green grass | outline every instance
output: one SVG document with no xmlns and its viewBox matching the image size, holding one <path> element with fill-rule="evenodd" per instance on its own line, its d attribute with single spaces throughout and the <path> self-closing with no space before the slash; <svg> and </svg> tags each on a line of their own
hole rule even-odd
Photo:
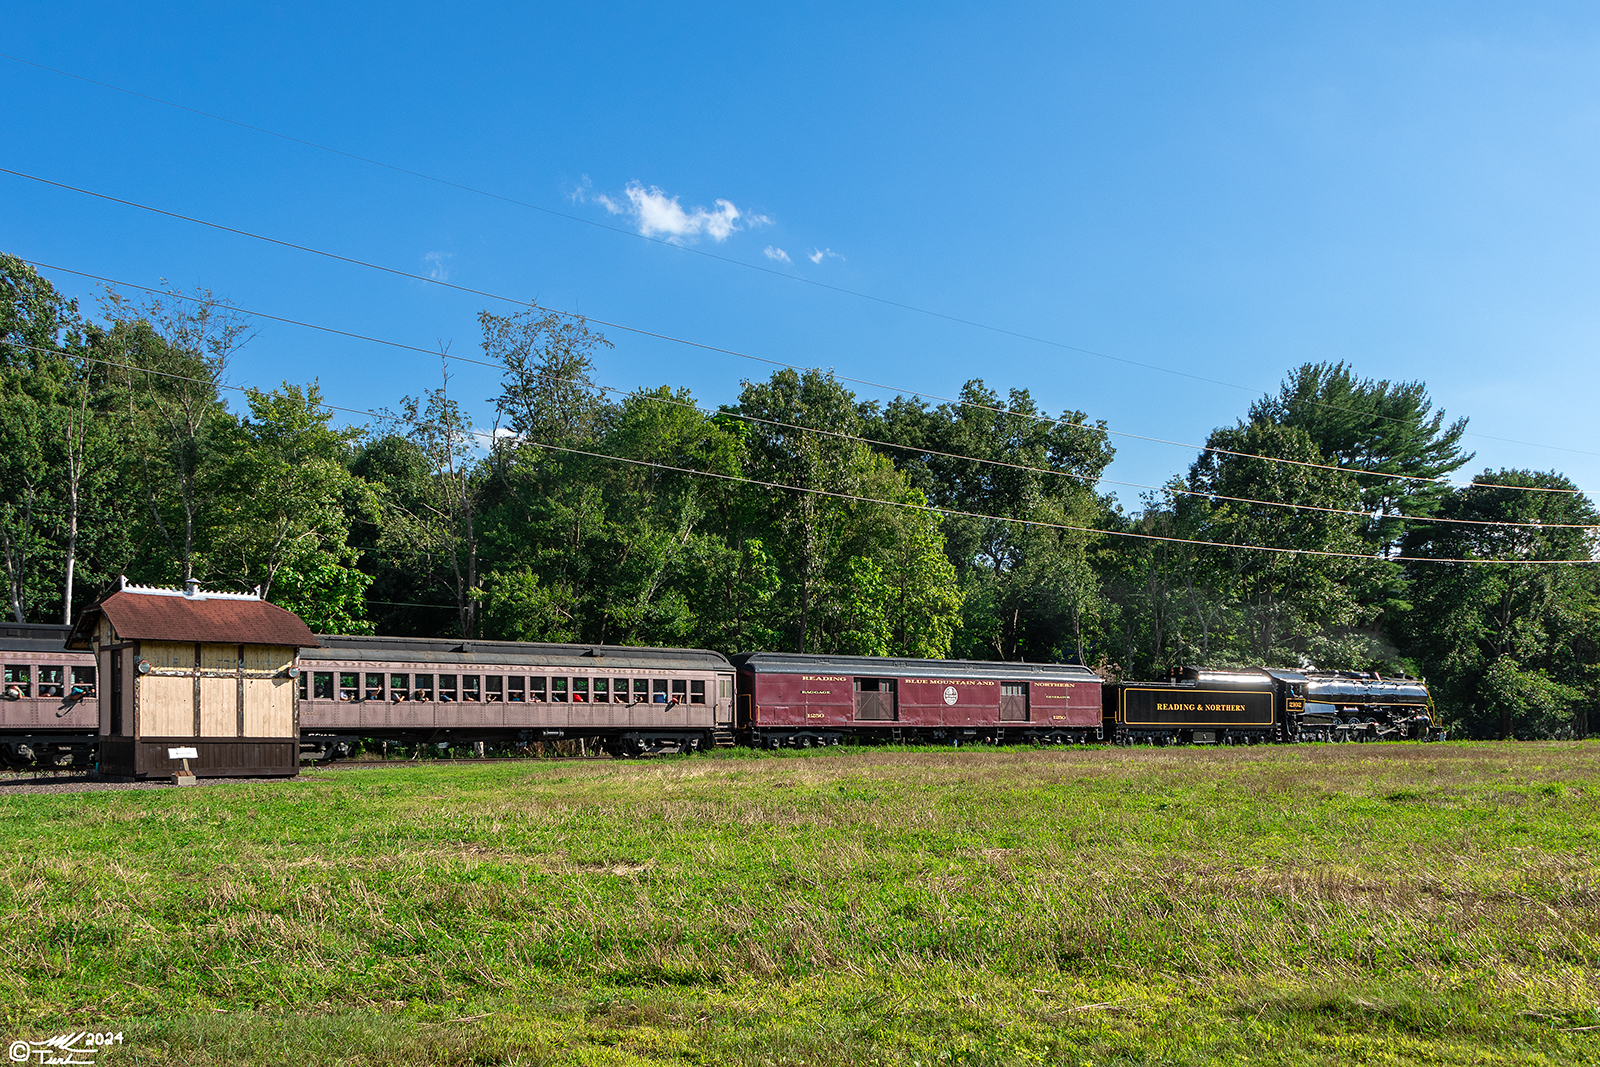
<svg viewBox="0 0 1600 1067">
<path fill-rule="evenodd" d="M 1600 744 L 1444 744 L 1213 749 L 992 751 L 837 750 L 805 755 L 734 754 L 650 762 L 558 761 L 312 771 L 293 781 L 195 789 L 0 797 L 7 867 L 0 877 L 0 1003 L 5 1041 L 79 1029 L 122 1029 L 127 1044 L 100 1056 L 100 1064 L 701 1063 L 754 1064 L 1532 1064 L 1600 1062 L 1600 1015 Z"/>
</svg>

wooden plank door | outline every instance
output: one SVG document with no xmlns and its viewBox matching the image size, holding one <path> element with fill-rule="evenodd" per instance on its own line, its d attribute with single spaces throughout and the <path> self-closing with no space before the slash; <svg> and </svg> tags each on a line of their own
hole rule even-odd
<svg viewBox="0 0 1600 1067">
<path fill-rule="evenodd" d="M 1003 722 L 1024 722 L 1029 720 L 1028 689 L 1027 683 L 1002 683 L 1001 688 L 1000 710 L 999 719 Z"/>
</svg>

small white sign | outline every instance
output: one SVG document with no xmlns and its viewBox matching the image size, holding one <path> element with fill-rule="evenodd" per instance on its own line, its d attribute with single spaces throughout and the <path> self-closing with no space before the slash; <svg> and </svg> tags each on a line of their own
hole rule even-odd
<svg viewBox="0 0 1600 1067">
<path fill-rule="evenodd" d="M 176 748 L 168 748 L 168 753 L 169 759 L 198 759 L 198 754 L 197 749 L 192 747 L 180 747 Z"/>
<path fill-rule="evenodd" d="M 958 693 L 955 687 L 951 686 L 947 686 L 943 692 L 943 700 L 948 705 L 954 705 L 957 701 L 958 697 Z"/>
</svg>

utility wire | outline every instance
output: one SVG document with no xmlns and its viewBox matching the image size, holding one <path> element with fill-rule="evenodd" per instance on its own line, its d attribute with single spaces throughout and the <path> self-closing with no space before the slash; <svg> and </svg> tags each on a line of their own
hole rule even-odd
<svg viewBox="0 0 1600 1067">
<path fill-rule="evenodd" d="M 685 245 L 433 175 L 213 113 L 1 52 L 0 58 L 212 120 L 447 187 L 485 197 L 569 221 L 794 282 L 996 334 L 1246 392 L 1261 392 L 1243 385 L 1070 344 L 890 299 Z M 1600 455 L 1591 451 L 1466 431 L 1465 436 L 1586 455 Z M 1406 420 L 1373 412 L 1365 412 L 1327 401 L 1312 401 L 1315 405 L 1397 423 Z"/>
<path fill-rule="evenodd" d="M 551 451 L 700 477 L 859 503 L 882 505 L 927 513 L 1000 522 L 1037 528 L 1192 546 L 1345 559 L 1374 563 L 1421 563 L 1507 565 L 1539 564 L 1586 565 L 1600 563 L 1597 559 L 1557 560 L 1399 556 L 1386 557 L 1357 553 L 1214 541 L 1107 529 L 990 514 L 929 504 L 892 500 L 763 480 L 595 452 L 517 437 L 516 444 Z M 260 390 L 83 355 L 83 361 L 245 393 Z M 430 425 L 420 420 L 405 418 L 396 414 L 322 403 L 323 409 L 361 415 L 374 420 L 407 422 L 419 427 Z M 493 443 L 499 440 L 494 434 L 470 428 L 461 431 L 462 435 L 483 438 Z"/>
<path fill-rule="evenodd" d="M 1416 522 L 1521 528 L 1564 529 L 1596 529 L 1592 524 L 1517 522 L 1406 515 L 1380 515 L 1364 511 L 1231 496 L 1212 492 L 1091 477 L 1074 472 L 978 457 L 874 439 L 860 435 L 800 425 L 727 410 L 712 411 L 695 404 L 641 390 L 632 391 L 610 386 L 596 385 L 605 392 L 691 409 L 709 417 L 724 415 L 753 423 L 859 442 L 872 446 L 1039 474 L 1070 478 L 1089 486 L 1106 484 L 1243 504 L 1316 512 L 1373 520 L 1389 519 Z M 506 372 L 504 363 L 475 359 L 257 311 L 231 304 L 227 305 L 240 313 L 327 333 Z M 23 260 L 33 266 L 171 298 L 199 303 L 203 298 L 178 291 L 163 290 L 32 260 Z M 577 379 L 557 377 L 558 381 L 579 384 Z M 14 347 L 36 348 L 19 344 Z"/>
<path fill-rule="evenodd" d="M 413 273 L 236 228 L 55 181 L 1 166 L 0 172 L 80 194 L 353 265 L 366 267 L 386 274 L 593 323 L 625 332 L 762 363 L 799 370 L 809 369 L 797 365 L 611 321 L 543 307 L 535 303 Z M 1187 443 L 1079 423 L 1073 423 L 1042 416 L 1029 416 L 995 407 L 896 387 L 842 375 L 834 375 L 837 379 L 868 386 L 1070 428 L 1082 428 L 1138 440 L 1301 467 L 1343 472 L 1371 477 L 1454 486 L 1458 484 L 1445 478 L 1400 474 L 1254 454 L 1205 445 Z M 1525 491 L 1583 495 L 1585 491 L 1533 486 L 1495 486 Z M 1495 484 L 1468 482 L 1468 486 Z"/>
</svg>

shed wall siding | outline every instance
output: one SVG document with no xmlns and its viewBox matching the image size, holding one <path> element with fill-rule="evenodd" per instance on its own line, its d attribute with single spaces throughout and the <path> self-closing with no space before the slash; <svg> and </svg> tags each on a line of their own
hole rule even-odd
<svg viewBox="0 0 1600 1067">
<path fill-rule="evenodd" d="M 139 678 L 139 733 L 144 736 L 167 737 L 194 736 L 194 682 L 192 676 L 177 677 L 152 675 Z"/>
<path fill-rule="evenodd" d="M 232 672 L 237 669 L 239 661 L 238 645 L 230 644 L 201 644 L 200 666 L 203 670 Z"/>
<path fill-rule="evenodd" d="M 237 737 L 237 705 L 238 683 L 235 677 L 201 677 L 200 682 L 201 710 L 201 737 Z"/>
<path fill-rule="evenodd" d="M 195 648 L 193 644 L 168 642 L 142 641 L 139 646 L 139 652 L 142 658 L 150 662 L 153 668 L 168 668 L 192 670 L 195 664 Z"/>
<path fill-rule="evenodd" d="M 250 737 L 292 737 L 294 733 L 293 713 L 294 683 L 288 678 L 248 679 L 244 680 L 245 713 L 244 718 L 244 735 Z"/>
<path fill-rule="evenodd" d="M 295 649 L 284 646 L 265 646 L 245 645 L 244 650 L 244 668 L 248 671 L 263 671 L 278 672 L 286 669 L 293 664 L 295 657 Z"/>
</svg>

